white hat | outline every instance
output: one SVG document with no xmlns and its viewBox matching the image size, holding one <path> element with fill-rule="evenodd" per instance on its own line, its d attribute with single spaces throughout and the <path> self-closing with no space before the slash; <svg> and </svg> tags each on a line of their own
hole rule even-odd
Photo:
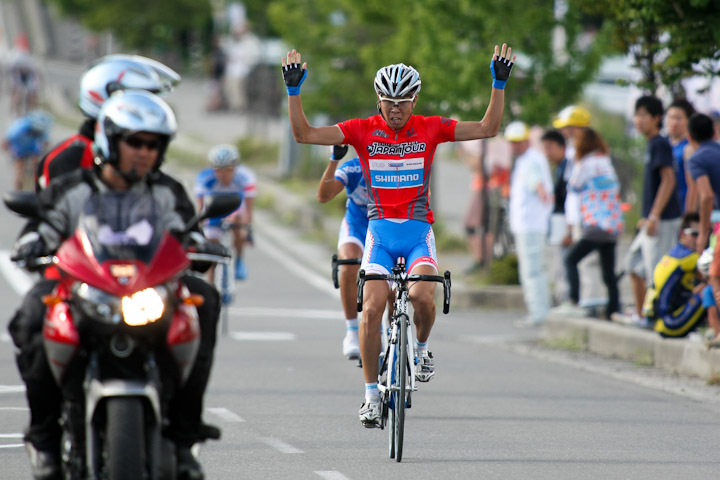
<svg viewBox="0 0 720 480">
<path fill-rule="evenodd" d="M 504 135 L 505 139 L 511 142 L 520 142 L 529 139 L 529 129 L 526 124 L 520 121 L 513 121 L 505 127 Z"/>
</svg>

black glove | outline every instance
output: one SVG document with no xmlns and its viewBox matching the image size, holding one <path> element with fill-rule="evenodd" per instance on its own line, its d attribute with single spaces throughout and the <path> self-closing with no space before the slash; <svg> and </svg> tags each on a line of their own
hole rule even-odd
<svg viewBox="0 0 720 480">
<path fill-rule="evenodd" d="M 246 230 L 246 236 L 245 240 L 249 245 L 253 245 L 254 247 L 254 236 L 252 227 L 249 223 L 245 226 Z"/>
<path fill-rule="evenodd" d="M 35 260 L 50 253 L 42 238 L 36 232 L 32 232 L 20 238 L 10 259 L 20 266 L 32 271 L 40 270 L 43 266 L 35 264 Z"/>
<path fill-rule="evenodd" d="M 490 67 L 493 79 L 493 88 L 504 89 L 506 83 L 510 76 L 514 63 L 508 58 L 499 56 L 497 60 L 492 60 Z"/>
<path fill-rule="evenodd" d="M 302 84 L 307 76 L 307 69 L 302 67 L 301 63 L 291 63 L 282 68 L 283 78 L 285 82 L 287 90 L 289 96 L 292 96 L 300 94 L 300 88 Z"/>
<path fill-rule="evenodd" d="M 233 255 L 228 248 L 223 245 L 219 243 L 213 242 L 208 242 L 197 246 L 197 252 L 212 255 L 227 257 L 231 257 Z"/>
<path fill-rule="evenodd" d="M 334 145 L 332 148 L 331 160 L 335 161 L 339 161 L 340 160 L 345 156 L 348 151 L 349 147 L 348 145 Z"/>
</svg>

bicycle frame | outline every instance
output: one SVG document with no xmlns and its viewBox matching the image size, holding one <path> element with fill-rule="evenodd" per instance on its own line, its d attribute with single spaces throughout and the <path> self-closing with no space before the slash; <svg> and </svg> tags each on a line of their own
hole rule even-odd
<svg viewBox="0 0 720 480">
<path fill-rule="evenodd" d="M 432 281 L 442 283 L 444 291 L 443 313 L 449 313 L 451 280 L 449 270 L 442 275 L 410 275 L 405 270 L 405 260 L 400 256 L 390 274 L 365 274 L 364 269 L 359 272 L 357 305 L 358 311 L 362 311 L 364 281 L 377 280 L 393 281 L 396 293 L 394 311 L 387 335 L 387 346 L 378 371 L 378 386 L 383 404 L 380 426 L 382 430 L 390 419 L 389 438 L 389 456 L 400 463 L 402 456 L 404 429 L 405 409 L 411 407 L 411 393 L 417 391 L 415 380 L 415 372 L 417 360 L 411 340 L 413 338 L 408 306 L 410 283 L 418 281 Z"/>
</svg>

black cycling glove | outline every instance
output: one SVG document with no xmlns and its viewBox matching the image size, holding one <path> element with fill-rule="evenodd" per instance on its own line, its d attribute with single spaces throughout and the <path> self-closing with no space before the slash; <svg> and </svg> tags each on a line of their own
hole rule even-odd
<svg viewBox="0 0 720 480">
<path fill-rule="evenodd" d="M 332 147 L 332 151 L 330 159 L 334 161 L 338 161 L 340 160 L 347 154 L 349 147 L 348 145 L 335 145 Z"/>
<path fill-rule="evenodd" d="M 490 66 L 493 79 L 493 88 L 504 89 L 506 83 L 510 76 L 514 63 L 509 59 L 501 56 L 496 60 L 492 60 Z"/>
<path fill-rule="evenodd" d="M 301 86 L 307 76 L 307 69 L 302 67 L 300 63 L 291 63 L 282 68 L 283 78 L 287 88 L 287 92 L 289 96 L 299 95 Z"/>
</svg>

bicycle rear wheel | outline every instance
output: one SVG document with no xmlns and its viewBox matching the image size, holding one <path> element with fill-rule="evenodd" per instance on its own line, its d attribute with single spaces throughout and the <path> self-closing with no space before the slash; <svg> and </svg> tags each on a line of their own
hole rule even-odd
<svg viewBox="0 0 720 480">
<path fill-rule="evenodd" d="M 407 353 L 408 331 L 406 318 L 403 318 L 399 333 L 398 343 L 396 347 L 398 352 L 395 367 L 395 376 L 397 388 L 395 394 L 394 427 L 395 461 L 400 462 L 402 458 L 403 447 L 404 429 L 405 410 L 407 397 L 407 364 L 408 360 Z"/>
</svg>

